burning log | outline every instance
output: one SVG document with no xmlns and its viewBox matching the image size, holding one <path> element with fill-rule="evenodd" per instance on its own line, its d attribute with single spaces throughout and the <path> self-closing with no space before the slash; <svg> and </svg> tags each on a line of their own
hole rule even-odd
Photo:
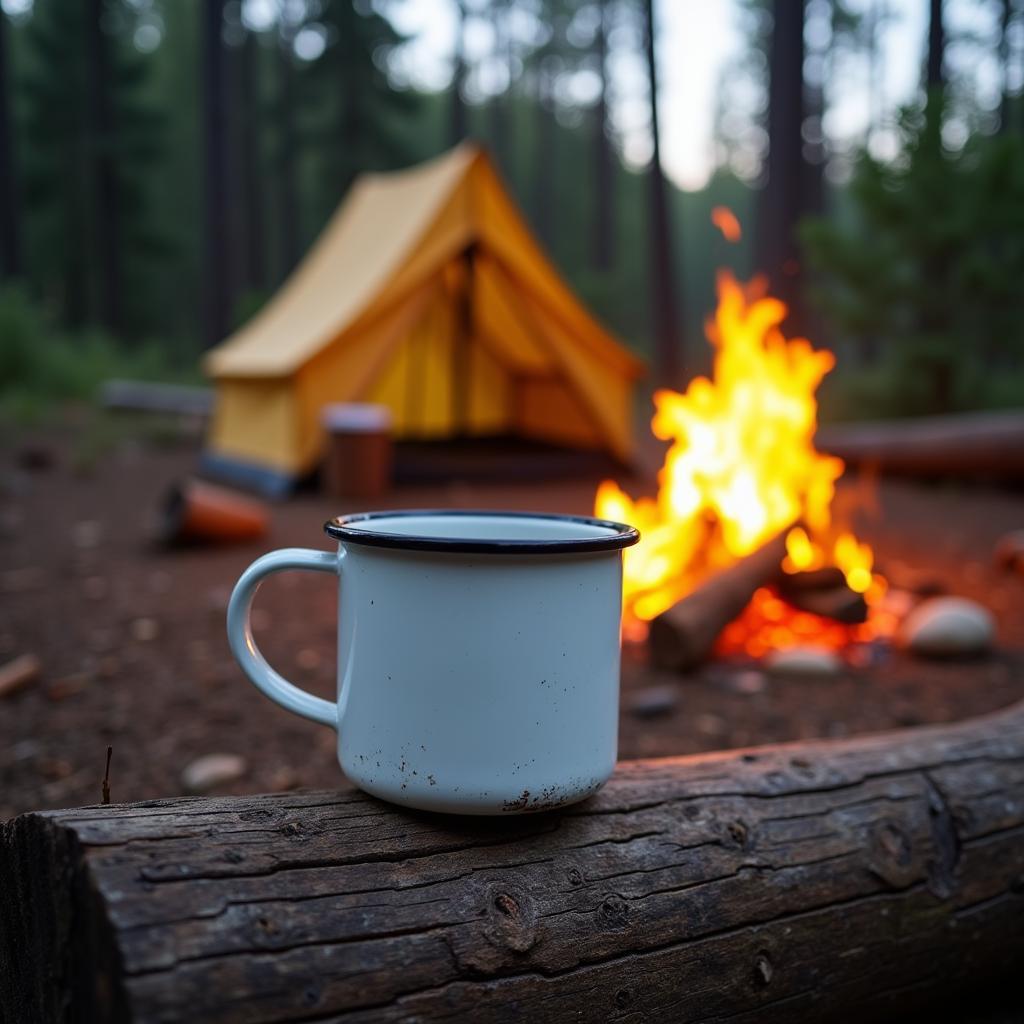
<svg viewBox="0 0 1024 1024">
<path fill-rule="evenodd" d="M 0 846 L 0 1002 L 11 1020 L 160 1020 L 229 1021 L 471 1019 L 477 1022 L 633 1019 L 787 1021 L 797 1020 L 966 1019 L 959 1001 L 1011 991 L 1024 967 L 1024 704 L 971 721 L 870 736 L 624 764 L 596 798 L 564 811 L 499 821 L 432 816 L 394 808 L 360 794 L 330 792 L 215 799 L 191 798 L 25 815 L 4 826 Z"/>
<path fill-rule="evenodd" d="M 854 625 L 866 622 L 868 617 L 868 606 L 864 595 L 852 590 L 845 585 L 829 590 L 811 590 L 785 595 L 786 602 L 799 610 L 836 621 L 848 625 Z"/>
<path fill-rule="evenodd" d="M 684 671 L 697 667 L 709 656 L 722 630 L 743 611 L 757 590 L 780 577 L 782 562 L 786 555 L 785 539 L 787 528 L 751 554 L 705 581 L 698 588 L 657 617 L 650 623 L 649 644 L 653 662 L 661 668 Z"/>
<path fill-rule="evenodd" d="M 842 571 L 834 567 L 825 567 L 820 569 L 790 574 L 782 573 L 776 582 L 776 588 L 780 597 L 796 609 L 851 625 L 866 622 L 868 615 L 868 606 L 864 595 L 853 590 L 848 586 Z"/>
</svg>

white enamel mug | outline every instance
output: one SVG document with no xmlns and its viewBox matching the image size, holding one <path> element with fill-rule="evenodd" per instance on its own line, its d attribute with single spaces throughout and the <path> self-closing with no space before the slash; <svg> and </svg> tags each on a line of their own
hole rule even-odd
<svg viewBox="0 0 1024 1024">
<path fill-rule="evenodd" d="M 228 609 L 228 637 L 234 655 L 253 684 L 286 709 L 335 728 L 339 734 L 339 761 L 345 774 L 364 791 L 393 802 L 427 810 L 468 814 L 499 814 L 538 811 L 578 801 L 594 793 L 612 773 L 617 754 L 622 551 L 640 538 L 634 527 L 593 518 L 524 513 L 469 511 L 392 511 L 349 515 L 329 521 L 324 530 L 340 542 L 337 554 L 300 548 L 270 552 L 251 565 L 236 584 Z M 251 602 L 261 580 L 272 572 L 307 568 L 340 576 L 337 701 L 326 701 L 299 689 L 270 668 L 255 645 L 250 623 Z"/>
</svg>

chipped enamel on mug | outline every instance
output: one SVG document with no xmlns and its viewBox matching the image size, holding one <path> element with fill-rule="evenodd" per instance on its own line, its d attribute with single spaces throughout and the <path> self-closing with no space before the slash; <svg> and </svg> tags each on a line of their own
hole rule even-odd
<svg viewBox="0 0 1024 1024">
<path fill-rule="evenodd" d="M 228 607 L 228 637 L 234 655 L 252 683 L 282 707 L 337 729 L 340 767 L 357 786 L 382 799 L 424 810 L 475 815 L 535 812 L 573 803 L 593 794 L 613 773 L 617 751 L 622 569 L 620 552 L 640 539 L 633 527 L 593 518 L 507 512 L 403 511 L 349 515 L 329 521 L 324 530 L 339 541 L 338 553 L 289 548 L 267 554 L 251 565 L 237 583 Z M 273 572 L 304 568 L 340 576 L 337 702 L 320 699 L 292 685 L 267 664 L 255 644 L 250 623 L 251 603 L 260 581 Z"/>
</svg>

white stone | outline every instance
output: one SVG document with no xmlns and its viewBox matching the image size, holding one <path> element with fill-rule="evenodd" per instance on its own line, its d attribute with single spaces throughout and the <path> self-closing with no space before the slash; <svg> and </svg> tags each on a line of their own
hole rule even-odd
<svg viewBox="0 0 1024 1024">
<path fill-rule="evenodd" d="M 648 718 L 671 714 L 678 702 L 678 694 L 676 688 L 670 685 L 664 685 L 645 688 L 630 695 L 627 701 L 627 708 L 635 717 Z"/>
<path fill-rule="evenodd" d="M 72 539 L 75 546 L 81 549 L 92 549 L 98 546 L 102 537 L 102 526 L 98 521 L 90 520 L 84 520 L 74 524 L 71 531 Z"/>
<path fill-rule="evenodd" d="M 939 658 L 978 655 L 988 652 L 992 647 L 995 635 L 994 618 L 986 608 L 966 598 L 945 596 L 932 598 L 921 603 L 907 615 L 901 626 L 898 639 L 913 653 L 922 656 Z"/>
<path fill-rule="evenodd" d="M 843 667 L 843 662 L 835 652 L 825 647 L 808 645 L 791 647 L 770 652 L 764 659 L 764 666 L 768 671 L 778 674 L 816 676 L 839 674 Z"/>
<path fill-rule="evenodd" d="M 191 762 L 182 772 L 181 781 L 186 791 L 195 794 L 205 793 L 217 787 L 244 777 L 248 771 L 247 761 L 239 755 L 223 753 L 215 753 L 203 756 Z"/>
<path fill-rule="evenodd" d="M 149 642 L 155 640 L 159 634 L 159 623 L 155 619 L 143 617 L 133 620 L 131 627 L 132 637 L 139 642 Z"/>
</svg>

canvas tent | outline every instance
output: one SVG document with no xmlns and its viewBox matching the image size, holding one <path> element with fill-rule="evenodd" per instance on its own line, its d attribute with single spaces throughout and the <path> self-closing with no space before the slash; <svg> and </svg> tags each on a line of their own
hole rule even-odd
<svg viewBox="0 0 1024 1024">
<path fill-rule="evenodd" d="M 215 383 L 215 406 L 203 464 L 213 474 L 280 492 L 317 465 L 323 450 L 321 411 L 327 402 L 380 402 L 391 407 L 396 437 L 421 439 L 512 434 L 580 448 L 606 451 L 625 461 L 631 456 L 631 394 L 642 365 L 596 322 L 569 290 L 539 248 L 482 150 L 464 143 L 439 158 L 405 171 L 361 176 L 306 257 L 266 307 L 246 325 L 206 355 L 205 368 Z"/>
</svg>

